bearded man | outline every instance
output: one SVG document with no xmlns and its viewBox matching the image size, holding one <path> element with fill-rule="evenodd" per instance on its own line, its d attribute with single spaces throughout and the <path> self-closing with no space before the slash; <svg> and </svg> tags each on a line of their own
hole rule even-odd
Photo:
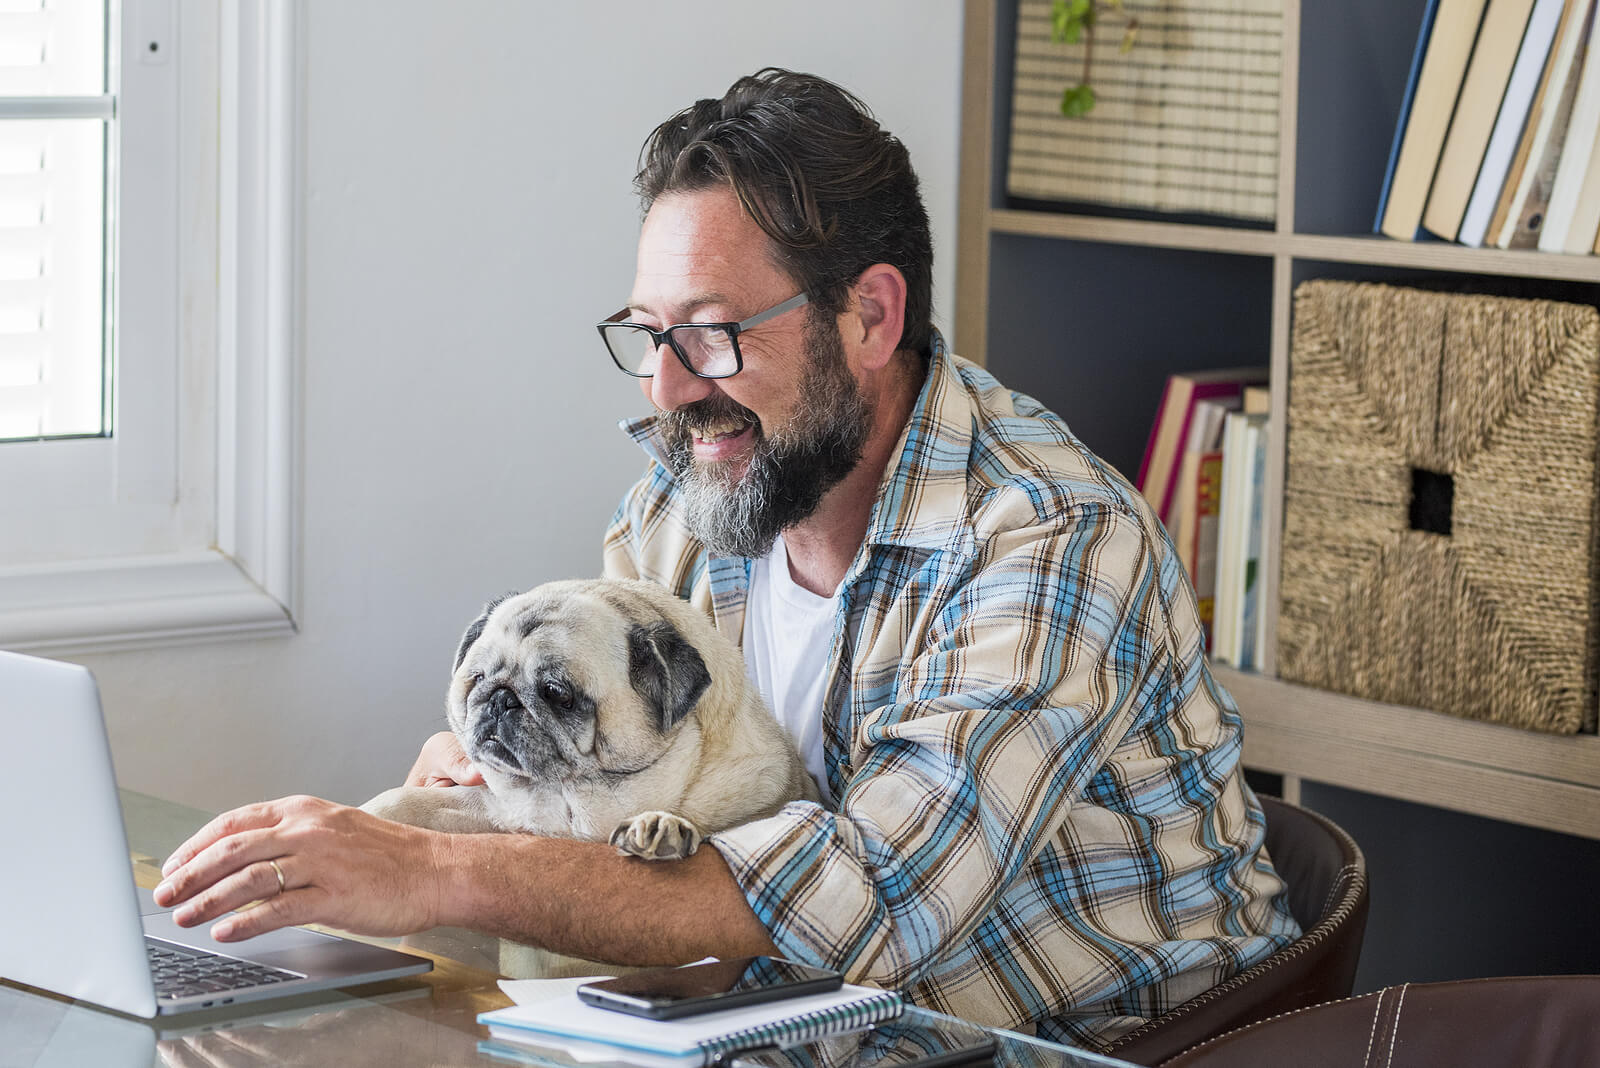
<svg viewBox="0 0 1600 1068">
<path fill-rule="evenodd" d="M 637 380 L 658 414 L 627 426 L 652 459 L 605 535 L 605 573 L 655 581 L 700 607 L 743 648 L 752 676 L 797 741 L 825 797 L 713 836 L 687 860 L 650 864 L 620 857 L 604 844 L 507 835 L 442 836 L 304 798 L 224 815 L 173 855 L 159 899 L 192 925 L 269 891 L 275 858 L 291 890 L 217 926 L 226 940 L 286 923 L 323 922 L 360 932 L 395 933 L 442 923 L 471 927 L 586 958 L 647 965 L 766 953 L 824 965 L 966 1019 L 1093 1047 L 1256 963 L 1298 933 L 1263 845 L 1262 811 L 1239 773 L 1240 719 L 1206 665 L 1194 597 L 1165 532 L 1138 494 L 1045 408 L 950 353 L 931 323 L 931 237 L 908 154 L 851 94 L 817 77 L 767 69 L 668 119 L 649 138 L 636 184 L 646 210 L 628 305 L 598 325 L 611 360 Z M 480 782 L 446 733 L 427 743 L 411 783 Z"/>
</svg>

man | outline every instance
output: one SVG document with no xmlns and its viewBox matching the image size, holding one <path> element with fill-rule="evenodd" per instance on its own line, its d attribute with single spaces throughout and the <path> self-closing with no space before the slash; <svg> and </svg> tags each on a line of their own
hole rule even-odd
<svg viewBox="0 0 1600 1068">
<path fill-rule="evenodd" d="M 464 925 L 589 958 L 640 964 L 770 952 L 827 965 L 955 1015 L 1081 1044 L 1102 1043 L 1256 962 L 1297 933 L 1262 845 L 1263 817 L 1238 772 L 1239 717 L 1206 668 L 1194 600 L 1166 536 L 1135 490 L 1079 443 L 1057 417 L 949 353 L 930 324 L 931 240 L 908 156 L 851 95 L 813 76 L 766 70 L 666 121 L 650 138 L 637 184 L 646 208 L 629 306 L 600 326 L 613 361 L 638 380 L 659 414 L 630 427 L 654 461 L 623 503 L 606 537 L 606 573 L 655 580 L 699 605 L 744 646 L 753 673 L 798 741 L 830 804 L 794 803 L 774 817 L 722 833 L 684 862 L 642 864 L 601 844 L 505 835 L 441 836 L 305 797 L 254 806 L 220 817 L 172 856 L 158 898 L 192 925 L 259 897 L 266 905 L 219 921 L 221 939 L 312 920 L 372 934 Z M 411 782 L 474 782 L 447 734 L 426 746 Z"/>
</svg>

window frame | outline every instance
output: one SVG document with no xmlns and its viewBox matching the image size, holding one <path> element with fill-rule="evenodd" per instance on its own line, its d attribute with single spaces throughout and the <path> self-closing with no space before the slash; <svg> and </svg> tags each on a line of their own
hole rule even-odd
<svg viewBox="0 0 1600 1068">
<path fill-rule="evenodd" d="M 209 640 L 291 634 L 296 628 L 300 499 L 299 354 L 302 347 L 302 0 L 128 0 L 122 6 L 122 56 L 162 35 L 177 34 L 176 48 L 167 48 L 183 91 L 175 95 L 177 176 L 183 192 L 176 206 L 176 283 L 171 304 L 142 310 L 170 322 L 178 366 L 162 403 L 172 414 L 170 471 L 134 472 L 134 477 L 170 478 L 178 538 L 159 551 L 0 567 L 0 648 L 59 654 L 117 650 Z M 22 448 L 116 445 L 118 438 L 23 444 Z M 124 325 L 129 311 L 124 287 L 116 312 Z"/>
</svg>

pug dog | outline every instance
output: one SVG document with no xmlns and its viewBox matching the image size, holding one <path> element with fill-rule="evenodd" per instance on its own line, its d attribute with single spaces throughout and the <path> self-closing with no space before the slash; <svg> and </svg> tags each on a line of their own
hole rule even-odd
<svg viewBox="0 0 1600 1068">
<path fill-rule="evenodd" d="M 462 636 L 447 697 L 447 721 L 470 761 L 484 775 L 485 787 L 401 787 L 387 791 L 362 806 L 369 814 L 449 832 L 511 831 L 608 841 L 624 853 L 649 860 L 679 859 L 693 853 L 707 834 L 772 814 L 790 801 L 820 799 L 788 733 L 775 720 L 745 673 L 741 654 L 699 611 L 655 583 L 631 580 L 556 581 L 489 604 Z"/>
</svg>

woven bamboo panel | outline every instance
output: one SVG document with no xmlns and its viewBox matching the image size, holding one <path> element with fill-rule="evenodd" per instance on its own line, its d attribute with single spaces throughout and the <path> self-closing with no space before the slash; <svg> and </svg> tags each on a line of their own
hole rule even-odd
<svg viewBox="0 0 1600 1068">
<path fill-rule="evenodd" d="M 1137 41 L 1126 54 L 1118 49 L 1123 23 L 1108 14 L 1094 45 L 1091 84 L 1098 101 L 1087 115 L 1067 119 L 1059 110 L 1063 91 L 1083 80 L 1086 40 L 1070 45 L 1051 41 L 1052 0 L 1023 0 L 1019 2 L 1006 190 L 1013 197 L 1161 212 L 1199 213 L 1270 222 L 1276 214 L 1283 9 L 1281 0 L 1126 0 L 1122 10 L 1140 20 Z"/>
<path fill-rule="evenodd" d="M 1278 669 L 1283 678 L 1352 695 L 1536 730 L 1566 733 L 1595 729 L 1597 675 L 1597 414 L 1600 408 L 1600 315 L 1594 307 L 1545 301 L 1429 292 L 1374 284 L 1312 281 L 1296 290 L 1290 367 Z M 1417 516 L 1419 478 L 1433 491 L 1447 484 L 1446 528 Z"/>
</svg>

